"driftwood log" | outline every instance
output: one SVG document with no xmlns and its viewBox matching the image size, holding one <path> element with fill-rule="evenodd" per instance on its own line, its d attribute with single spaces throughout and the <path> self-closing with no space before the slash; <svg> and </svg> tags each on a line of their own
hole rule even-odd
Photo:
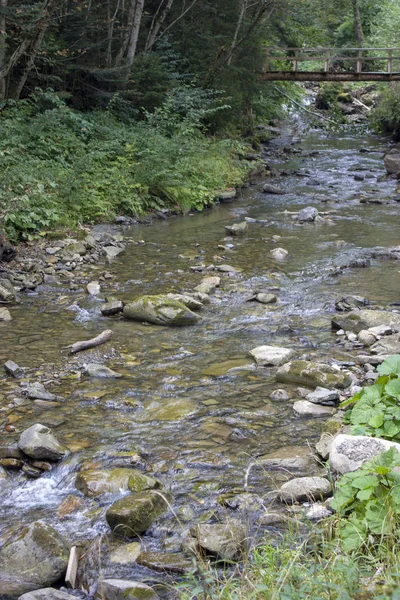
<svg viewBox="0 0 400 600">
<path fill-rule="evenodd" d="M 87 340 L 79 341 L 65 348 L 70 350 L 70 354 L 74 354 L 78 352 L 99 346 L 109 341 L 113 335 L 114 332 L 111 330 L 106 330 L 97 336 L 91 339 Z"/>
</svg>

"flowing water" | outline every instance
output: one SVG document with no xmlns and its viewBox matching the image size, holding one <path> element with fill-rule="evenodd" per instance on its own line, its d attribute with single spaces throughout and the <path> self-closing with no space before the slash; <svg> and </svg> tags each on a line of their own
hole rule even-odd
<svg viewBox="0 0 400 600">
<path fill-rule="evenodd" d="M 63 398 L 54 406 L 36 402 L 13 407 L 16 382 L 4 377 L 1 381 L 0 398 L 4 416 L 12 416 L 16 432 L 2 434 L 9 441 L 16 439 L 21 431 L 37 421 L 50 426 L 57 437 L 71 449 L 71 454 L 57 467 L 35 481 L 11 472 L 0 496 L 0 510 L 3 528 L 44 518 L 74 541 L 85 540 L 108 531 L 103 512 L 117 496 L 106 495 L 94 500 L 85 498 L 80 509 L 60 519 L 56 507 L 73 492 L 76 472 L 84 462 L 102 466 L 129 466 L 132 455 L 140 452 L 148 472 L 161 479 L 172 492 L 174 511 L 191 524 L 201 515 L 223 510 L 217 501 L 220 494 L 243 490 L 246 470 L 252 459 L 283 447 L 314 445 L 321 428 L 320 420 L 294 417 L 291 401 L 280 403 L 270 401 L 270 392 L 277 387 L 273 369 L 254 367 L 247 351 L 267 343 L 297 349 L 301 355 L 321 359 L 352 360 L 336 346 L 337 336 L 329 329 L 335 297 L 353 293 L 367 296 L 373 303 L 384 306 L 399 301 L 400 273 L 395 261 L 373 261 L 370 268 L 345 269 L 340 275 L 333 275 L 338 268 L 364 256 L 368 249 L 399 244 L 399 204 L 361 204 L 362 198 L 387 200 L 396 196 L 396 181 L 384 179 L 382 152 L 388 142 L 366 134 L 327 135 L 311 131 L 293 148 L 300 153 L 282 153 L 282 138 L 265 149 L 272 168 L 289 173 L 270 181 L 287 191 L 283 196 L 262 193 L 263 180 L 241 191 L 239 199 L 200 214 L 132 227 L 123 234 L 136 242 L 110 266 L 98 265 L 88 276 L 88 282 L 107 269 L 114 277 L 103 286 L 104 293 L 128 300 L 144 294 L 192 290 L 205 274 L 191 272 L 190 266 L 201 264 L 230 264 L 240 271 L 235 277 L 223 273 L 221 287 L 212 297 L 212 303 L 202 309 L 203 322 L 195 327 L 177 329 L 148 326 L 116 318 L 106 319 L 100 315 L 101 301 L 67 289 L 44 287 L 13 309 L 13 322 L 0 325 L 0 357 L 48 374 L 49 388 Z M 79 339 L 87 339 L 110 327 L 115 331 L 113 342 L 93 352 L 96 359 L 106 357 L 105 363 L 124 376 L 116 380 L 98 380 L 81 376 L 82 354 L 69 359 L 61 349 Z M 169 514 L 143 539 L 148 547 L 177 550 L 185 527 Z M 324 223 L 298 224 L 289 214 L 309 205 L 329 214 Z M 250 472 L 247 489 L 262 496 L 273 486 L 267 472 L 255 469 Z M 254 219 L 244 237 L 226 238 L 223 227 L 247 218 Z M 246 301 L 255 291 L 274 290 L 280 300 L 275 306 Z M 269 252 L 278 246 L 288 249 L 290 258 L 280 263 Z M 366 175 L 364 181 L 355 181 L 354 174 Z M 371 152 L 358 152 L 364 146 Z"/>
</svg>

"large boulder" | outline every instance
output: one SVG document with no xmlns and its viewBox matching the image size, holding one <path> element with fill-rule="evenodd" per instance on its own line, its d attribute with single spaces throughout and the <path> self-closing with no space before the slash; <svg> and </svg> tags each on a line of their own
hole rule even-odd
<svg viewBox="0 0 400 600">
<path fill-rule="evenodd" d="M 195 538 L 199 550 L 216 556 L 225 561 L 231 561 L 240 560 L 247 549 L 248 531 L 246 526 L 238 520 L 233 519 L 224 524 L 200 524 L 191 528 L 190 533 Z"/>
<path fill-rule="evenodd" d="M 67 448 L 60 443 L 51 432 L 51 429 L 41 424 L 35 424 L 23 432 L 20 437 L 18 444 L 19 448 L 27 455 L 32 458 L 41 460 L 42 459 L 54 461 L 57 461 L 64 457 L 68 451 Z"/>
<path fill-rule="evenodd" d="M 372 345 L 371 350 L 373 354 L 383 355 L 387 355 L 400 354 L 400 333 L 396 333 L 398 334 L 390 335 L 381 339 Z"/>
<path fill-rule="evenodd" d="M 294 503 L 300 501 L 311 501 L 324 499 L 332 493 L 332 486 L 328 479 L 321 477 L 299 477 L 291 480 L 283 484 L 279 491 L 279 497 L 282 502 Z"/>
<path fill-rule="evenodd" d="M 114 534 L 122 536 L 131 537 L 144 533 L 161 514 L 167 510 L 168 506 L 168 498 L 166 494 L 150 490 L 129 495 L 117 501 L 107 510 L 106 519 Z"/>
<path fill-rule="evenodd" d="M 345 389 L 351 385 L 351 380 L 348 375 L 328 365 L 301 360 L 295 360 L 280 367 L 276 375 L 277 380 L 284 383 L 293 383 L 313 388 L 320 386 L 330 389 L 336 388 L 341 389 Z"/>
<path fill-rule="evenodd" d="M 400 150 L 396 148 L 393 148 L 385 155 L 384 160 L 385 167 L 388 174 L 397 175 L 400 171 Z"/>
<path fill-rule="evenodd" d="M 253 358 L 258 365 L 263 366 L 271 365 L 272 366 L 278 366 L 290 360 L 296 353 L 294 350 L 281 347 L 273 346 L 259 346 L 259 347 L 252 349 L 249 353 Z"/>
<path fill-rule="evenodd" d="M 369 310 L 366 309 L 335 315 L 332 320 L 332 327 L 335 329 L 342 329 L 346 331 L 350 331 L 357 333 L 381 325 L 385 325 L 390 326 L 394 329 L 400 330 L 400 313 L 378 310 Z"/>
<path fill-rule="evenodd" d="M 157 600 L 160 598 L 153 589 L 147 585 L 141 582 L 117 579 L 107 579 L 100 582 L 99 589 L 96 597 L 99 598 L 109 600 Z"/>
<path fill-rule="evenodd" d="M 41 588 L 50 586 L 62 577 L 67 568 L 70 548 L 65 540 L 55 529 L 44 523 L 37 521 L 24 528 L 16 537 L 7 542 L 0 550 L 0 590 L 9 590 L 8 598 L 17 598 L 23 593 Z"/>
<path fill-rule="evenodd" d="M 0 301 L 6 303 L 11 303 L 16 301 L 16 292 L 12 284 L 11 283 L 8 279 L 0 279 Z"/>
<path fill-rule="evenodd" d="M 19 600 L 72 600 L 73 597 L 69 594 L 53 588 L 45 588 L 38 590 L 29 592 L 20 596 Z"/>
<path fill-rule="evenodd" d="M 91 497 L 97 496 L 106 493 L 117 493 L 121 491 L 129 490 L 133 492 L 141 492 L 145 490 L 160 487 L 160 484 L 154 479 L 145 475 L 134 469 L 124 468 L 116 468 L 108 470 L 95 470 L 91 469 L 84 471 L 78 472 L 75 482 L 75 487 L 85 495 Z"/>
<path fill-rule="evenodd" d="M 186 307 L 192 311 L 196 311 L 201 310 L 203 304 L 199 300 L 188 294 L 176 294 L 170 293 L 165 296 L 169 299 L 178 301 L 185 305 Z"/>
<path fill-rule="evenodd" d="M 331 468 L 335 471 L 341 474 L 356 470 L 361 467 L 363 463 L 384 452 L 393 447 L 397 449 L 400 454 L 400 444 L 379 438 L 375 438 L 367 436 L 353 436 L 340 434 L 333 439 L 329 455 L 329 460 Z"/>
<path fill-rule="evenodd" d="M 134 301 L 125 305 L 123 311 L 123 316 L 128 319 L 160 325 L 180 326 L 197 324 L 201 319 L 199 316 L 186 307 L 183 303 L 175 299 L 169 298 L 166 296 L 144 296 Z"/>
</svg>

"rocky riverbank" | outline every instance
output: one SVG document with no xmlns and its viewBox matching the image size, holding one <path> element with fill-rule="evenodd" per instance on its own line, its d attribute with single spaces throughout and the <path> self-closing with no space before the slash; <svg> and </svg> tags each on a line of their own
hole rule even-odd
<svg viewBox="0 0 400 600">
<path fill-rule="evenodd" d="M 333 469 L 342 474 L 351 447 L 338 405 L 377 377 L 376 368 L 388 354 L 399 352 L 400 313 L 390 304 L 392 296 L 360 282 L 364 272 L 390 271 L 395 276 L 399 251 L 395 245 L 352 247 L 352 240 L 337 234 L 345 208 L 334 187 L 317 172 L 300 176 L 292 161 L 311 161 L 309 149 L 299 150 L 294 143 L 284 142 L 283 146 L 262 158 L 267 162 L 287 161 L 272 167 L 274 190 L 264 178 L 257 196 L 258 206 L 266 202 L 273 212 L 266 217 L 252 210 L 252 187 L 241 192 L 245 201 L 221 206 L 222 221 L 218 223 L 218 210 L 205 216 L 209 224 L 188 232 L 191 218 L 171 220 L 165 226 L 173 235 L 163 238 L 163 220 L 151 228 L 86 231 L 81 239 L 43 240 L 34 247 L 37 258 L 18 256 L 18 262 L 5 264 L 7 279 L 1 283 L 11 320 L 1 324 L 5 331 L 24 320 L 23 310 L 29 311 L 31 334 L 37 335 L 36 319 L 45 334 L 43 347 L 36 337 L 38 359 L 26 367 L 23 342 L 16 353 L 6 344 L 6 375 L 2 378 L 1 411 L 5 441 L 1 445 L 1 490 L 19 507 L 16 491 L 28 490 L 36 503 L 21 531 L 14 525 L 4 531 L 0 559 L 4 598 L 18 598 L 28 591 L 49 586 L 62 587 L 69 562 L 68 581 L 85 596 L 147 598 L 178 596 L 166 583 L 171 577 L 192 571 L 195 556 L 238 562 L 265 535 L 278 535 L 282 527 L 298 522 L 303 528 L 329 514 L 332 483 L 324 461 L 334 453 Z M 318 265 L 317 273 L 308 279 L 303 248 L 319 235 L 318 254 L 325 248 L 340 254 L 340 260 Z M 347 171 L 346 182 L 359 186 L 348 201 L 352 211 L 369 210 L 360 200 L 381 196 L 366 180 L 354 181 L 354 171 Z M 71 356 L 63 347 L 106 329 L 115 332 L 106 344 Z M 383 210 L 393 211 L 398 207 L 392 188 L 385 187 Z M 350 293 L 340 282 L 351 276 L 359 280 L 360 294 Z M 83 321 L 62 321 L 64 306 L 74 309 Z M 375 184 L 391 186 L 381 171 L 370 169 Z M 52 363 L 39 360 L 50 344 L 55 356 Z M 309 311 L 309 290 L 312 286 L 317 311 Z M 81 559 L 76 577 L 70 579 L 77 556 Z M 53 589 L 42 592 L 40 598 L 56 597 Z M 300 207 L 293 200 L 293 194 L 303 194 Z M 38 309 L 40 300 L 47 304 L 43 316 Z M 291 281 L 302 288 L 294 297 Z M 71 597 L 64 587 L 59 598 Z M 175 227 L 183 227 L 178 240 Z M 38 502 L 40 485 L 45 494 Z M 317 443 L 316 453 L 308 447 Z"/>
</svg>

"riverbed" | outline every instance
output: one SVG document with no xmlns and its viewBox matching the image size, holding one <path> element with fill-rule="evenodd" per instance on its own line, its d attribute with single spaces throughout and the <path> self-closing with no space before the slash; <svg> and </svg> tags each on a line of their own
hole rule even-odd
<svg viewBox="0 0 400 600">
<path fill-rule="evenodd" d="M 373 260 L 367 268 L 347 267 L 367 257 L 372 248 L 398 245 L 399 207 L 396 181 L 386 178 L 382 155 L 389 141 L 364 132 L 332 134 L 310 131 L 297 143 L 292 143 L 296 132 L 289 127 L 282 137 L 265 146 L 264 157 L 278 177 L 259 179 L 240 191 L 233 203 L 217 205 L 213 210 L 154 222 L 151 226 L 136 225 L 122 232 L 127 240 L 135 241 L 110 265 L 99 264 L 88 273 L 88 281 L 107 270 L 113 277 L 102 283 L 102 295 L 90 298 L 84 289 L 75 291 L 57 286 L 42 286 L 12 309 L 13 321 L 1 325 L 0 361 L 11 359 L 28 369 L 32 382 L 36 375 L 47 380 L 46 387 L 61 397 L 54 405 L 32 402 L 14 406 L 17 380 L 2 376 L 0 396 L 4 426 L 11 422 L 16 431 L 2 433 L 7 442 L 17 440 L 21 432 L 34 423 L 47 424 L 72 453 L 56 467 L 36 480 L 11 471 L 0 494 L 0 510 L 3 535 L 9 527 L 44 518 L 72 542 L 80 543 L 110 532 L 103 514 L 120 495 L 107 494 L 94 499 L 84 498 L 74 487 L 76 473 L 82 466 L 109 467 L 132 465 L 161 480 L 171 493 L 173 513 L 163 515 L 141 541 L 147 549 L 178 552 L 191 524 L 239 514 L 244 493 L 263 499 L 281 480 L 264 469 L 247 469 L 257 458 L 288 447 L 313 447 L 321 432 L 321 419 L 295 417 L 292 409 L 297 387 L 279 385 L 275 380 L 275 369 L 256 367 L 248 352 L 259 345 L 276 345 L 297 350 L 299 356 L 322 361 L 351 362 L 354 357 L 330 327 L 336 299 L 351 294 L 367 297 L 372 305 L 385 307 L 400 300 L 400 272 L 396 261 Z M 201 312 L 202 323 L 188 328 L 165 328 L 101 316 L 100 309 L 105 296 L 115 296 L 126 302 L 142 295 L 194 290 L 206 273 L 192 271 L 191 266 L 231 264 L 238 272 L 221 274 L 221 285 Z M 108 345 L 71 359 L 63 349 L 77 340 L 89 338 L 110 327 L 115 335 Z M 120 379 L 100 380 L 82 376 L 82 365 L 91 355 L 122 375 Z M 105 564 L 107 574 L 151 580 L 159 575 L 144 567 Z M 321 222 L 299 224 L 292 216 L 306 206 L 315 206 L 323 217 Z M 63 517 L 56 510 L 69 494 L 83 499 L 78 509 Z M 240 237 L 226 236 L 224 227 L 248 219 L 247 235 Z M 277 295 L 277 304 L 265 305 L 248 300 L 258 291 L 266 291 Z M 291 399 L 284 402 L 271 401 L 271 393 L 281 386 L 288 390 Z M 290 252 L 286 260 L 276 261 L 270 253 L 277 246 Z M 265 194 L 262 189 L 267 182 L 279 187 L 285 194 Z"/>
</svg>

